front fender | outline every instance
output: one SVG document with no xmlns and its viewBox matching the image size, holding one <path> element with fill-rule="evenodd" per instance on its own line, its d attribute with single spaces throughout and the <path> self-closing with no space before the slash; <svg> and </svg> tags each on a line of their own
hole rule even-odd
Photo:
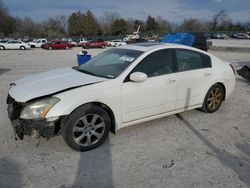
<svg viewBox="0 0 250 188">
<path fill-rule="evenodd" d="M 60 99 L 60 100 L 57 104 L 52 107 L 46 116 L 46 118 L 61 116 L 69 115 L 70 114 L 78 107 L 88 103 L 100 103 L 105 105 L 109 107 L 112 111 L 115 117 L 116 123 L 116 124 L 120 125 L 121 123 L 121 110 L 120 91 L 120 87 L 114 87 L 90 91 L 90 90 L 83 87 L 61 93 L 54 96 Z"/>
</svg>

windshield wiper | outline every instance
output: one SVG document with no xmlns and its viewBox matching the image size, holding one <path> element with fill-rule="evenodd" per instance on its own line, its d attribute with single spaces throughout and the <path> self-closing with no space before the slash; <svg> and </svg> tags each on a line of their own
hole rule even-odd
<svg viewBox="0 0 250 188">
<path fill-rule="evenodd" d="M 74 67 L 72 68 L 80 72 L 91 75 L 99 77 L 102 77 L 111 79 L 111 77 L 107 76 L 99 75 L 92 72 L 80 69 L 78 67 Z"/>
</svg>

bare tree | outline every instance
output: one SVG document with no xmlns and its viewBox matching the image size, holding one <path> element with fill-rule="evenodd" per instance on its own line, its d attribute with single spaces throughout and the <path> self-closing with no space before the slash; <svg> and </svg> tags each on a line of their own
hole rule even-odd
<svg viewBox="0 0 250 188">
<path fill-rule="evenodd" d="M 122 17 L 118 14 L 120 13 L 114 12 L 106 11 L 100 19 L 99 17 L 99 24 L 101 25 L 104 35 L 112 34 L 111 33 L 111 28 L 115 20 L 119 19 Z"/>
<path fill-rule="evenodd" d="M 230 23 L 232 23 L 231 19 L 229 18 L 227 13 L 226 10 L 221 10 L 213 16 L 212 22 L 211 26 L 212 24 L 212 30 L 215 30 L 213 31 L 223 28 L 225 29 Z"/>
<path fill-rule="evenodd" d="M 10 15 L 8 10 L 5 6 L 3 1 L 1 0 L 0 1 L 0 36 L 7 36 L 11 34 L 15 31 L 15 19 Z"/>
<path fill-rule="evenodd" d="M 172 26 L 169 21 L 168 21 L 164 19 L 160 16 L 157 16 L 156 19 L 157 24 L 158 22 L 159 28 L 159 32 L 163 34 L 164 33 L 171 33 L 172 31 Z"/>
</svg>

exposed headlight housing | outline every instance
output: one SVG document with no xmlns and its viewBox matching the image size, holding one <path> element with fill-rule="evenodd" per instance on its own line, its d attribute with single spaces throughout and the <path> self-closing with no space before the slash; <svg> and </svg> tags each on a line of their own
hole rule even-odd
<svg viewBox="0 0 250 188">
<path fill-rule="evenodd" d="M 41 119 L 45 118 L 45 117 L 50 109 L 58 102 L 59 102 L 59 99 L 55 97 L 49 97 L 51 98 L 47 98 L 36 101 L 26 106 L 22 111 L 20 117 L 22 119 Z"/>
</svg>

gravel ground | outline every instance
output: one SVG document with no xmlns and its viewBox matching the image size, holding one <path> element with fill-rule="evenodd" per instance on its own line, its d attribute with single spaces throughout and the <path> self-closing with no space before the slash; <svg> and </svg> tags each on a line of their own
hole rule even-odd
<svg viewBox="0 0 250 188">
<path fill-rule="evenodd" d="M 122 129 L 116 135 L 110 134 L 109 138 L 100 148 L 84 153 L 78 153 L 68 148 L 61 137 L 56 137 L 49 140 L 40 139 L 40 141 L 27 137 L 22 141 L 15 141 L 10 123 L 7 117 L 5 100 L 8 92 L 8 84 L 27 75 L 55 68 L 76 65 L 76 55 L 80 48 L 70 50 L 48 51 L 40 49 L 35 49 L 24 51 L 0 51 L 0 131 L 0 188 L 11 187 L 59 187 L 90 188 L 95 187 L 108 188 L 117 187 L 132 188 L 136 187 L 141 188 L 163 187 L 178 188 L 237 188 L 250 187 L 250 85 L 241 78 L 237 77 L 236 87 L 234 92 L 216 113 L 208 114 L 195 110 Z M 233 62 L 237 68 L 250 62 L 250 54 L 245 53 L 211 52 L 219 57 L 227 61 Z M 101 51 L 101 49 L 88 50 L 90 54 L 95 55 Z"/>
</svg>

